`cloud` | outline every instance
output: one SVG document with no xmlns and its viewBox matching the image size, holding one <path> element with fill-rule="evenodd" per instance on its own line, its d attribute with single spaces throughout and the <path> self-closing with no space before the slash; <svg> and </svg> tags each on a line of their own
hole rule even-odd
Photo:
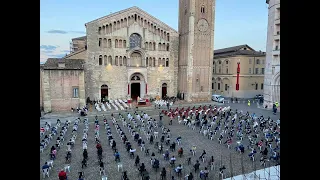
<svg viewBox="0 0 320 180">
<path fill-rule="evenodd" d="M 59 30 L 51 30 L 47 31 L 47 33 L 58 34 L 67 34 L 68 32 L 67 31 Z"/>
<path fill-rule="evenodd" d="M 65 56 L 65 55 L 70 53 L 70 51 L 65 48 L 59 47 L 61 46 L 53 45 L 40 45 L 40 63 L 44 63 L 49 58 L 61 58 Z"/>
<path fill-rule="evenodd" d="M 86 32 L 84 31 L 71 31 L 57 30 L 54 29 L 52 30 L 47 31 L 47 33 L 56 34 L 69 34 L 67 33 L 74 34 L 86 34 Z"/>
<path fill-rule="evenodd" d="M 42 49 L 44 51 L 54 51 L 55 49 L 59 47 L 60 46 L 46 45 L 40 45 L 40 51 Z"/>
</svg>

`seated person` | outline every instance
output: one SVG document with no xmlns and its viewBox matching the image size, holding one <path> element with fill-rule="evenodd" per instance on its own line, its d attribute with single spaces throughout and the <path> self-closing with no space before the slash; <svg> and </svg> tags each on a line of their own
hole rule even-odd
<svg viewBox="0 0 320 180">
<path fill-rule="evenodd" d="M 205 169 L 200 171 L 200 178 L 204 178 L 209 176 L 208 175 L 209 172 L 206 166 Z"/>
<path fill-rule="evenodd" d="M 180 164 L 175 168 L 175 172 L 177 172 L 178 173 L 182 171 L 182 165 Z"/>
<path fill-rule="evenodd" d="M 181 156 L 183 155 L 183 148 L 181 147 L 178 151 L 178 155 Z"/>
<path fill-rule="evenodd" d="M 59 179 L 60 180 L 67 180 L 67 174 L 66 173 L 62 168 L 58 175 Z"/>
<path fill-rule="evenodd" d="M 118 151 L 115 153 L 115 161 L 119 160 L 120 162 L 120 155 Z"/>
<path fill-rule="evenodd" d="M 172 156 L 170 160 L 170 164 L 174 164 L 176 160 L 175 156 Z"/>
<path fill-rule="evenodd" d="M 145 171 L 146 171 L 144 163 L 143 162 L 139 168 L 140 173 L 144 172 Z"/>
<path fill-rule="evenodd" d="M 45 163 L 42 167 L 43 171 L 45 169 L 51 168 L 50 167 L 46 161 Z"/>
<path fill-rule="evenodd" d="M 153 163 L 153 168 L 159 168 L 160 163 L 159 160 L 155 159 Z"/>
</svg>

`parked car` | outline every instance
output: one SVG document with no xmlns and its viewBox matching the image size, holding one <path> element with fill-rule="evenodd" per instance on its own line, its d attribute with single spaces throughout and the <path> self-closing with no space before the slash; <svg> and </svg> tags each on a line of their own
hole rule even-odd
<svg viewBox="0 0 320 180">
<path fill-rule="evenodd" d="M 215 102 L 223 103 L 224 101 L 224 97 L 220 95 L 213 94 L 212 97 L 212 101 L 217 101 Z"/>
<path fill-rule="evenodd" d="M 259 94 L 255 96 L 255 99 L 263 99 L 263 95 Z"/>
</svg>

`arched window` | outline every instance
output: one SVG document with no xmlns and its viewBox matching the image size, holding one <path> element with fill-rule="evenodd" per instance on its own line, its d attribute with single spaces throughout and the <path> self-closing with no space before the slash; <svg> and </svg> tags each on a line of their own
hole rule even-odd
<svg viewBox="0 0 320 180">
<path fill-rule="evenodd" d="M 153 43 L 153 49 L 151 50 L 156 50 L 156 45 L 154 41 Z"/>
<path fill-rule="evenodd" d="M 118 48 L 118 41 L 119 40 L 115 39 L 115 48 Z"/>
<path fill-rule="evenodd" d="M 256 61 L 256 64 L 260 64 L 260 60 L 258 58 Z"/>
<path fill-rule="evenodd" d="M 119 46 L 117 47 L 122 48 L 122 44 L 123 46 L 122 41 L 123 40 L 119 40 Z"/>
<path fill-rule="evenodd" d="M 228 74 L 228 67 L 226 67 L 226 74 Z"/>
<path fill-rule="evenodd" d="M 203 4 L 201 7 L 201 13 L 205 13 L 205 6 Z"/>
<path fill-rule="evenodd" d="M 228 64 L 228 61 L 226 61 L 225 64 Z"/>
<path fill-rule="evenodd" d="M 221 64 L 221 61 L 219 61 L 218 64 Z"/>
<path fill-rule="evenodd" d="M 98 30 L 98 34 L 101 34 L 101 27 L 99 27 Z"/>
<path fill-rule="evenodd" d="M 119 58 L 119 65 L 122 66 L 123 64 L 123 60 L 121 55 Z"/>
<path fill-rule="evenodd" d="M 146 59 L 146 66 L 149 66 L 149 60 L 147 56 Z"/>
<path fill-rule="evenodd" d="M 158 51 L 161 51 L 162 50 L 161 47 L 162 46 L 160 42 L 158 45 Z"/>
<path fill-rule="evenodd" d="M 142 39 L 140 35 L 136 33 L 134 33 L 130 35 L 130 48 L 140 47 L 141 49 L 141 43 Z"/>
<path fill-rule="evenodd" d="M 126 48 L 126 40 L 123 40 L 123 48 Z"/>
<path fill-rule="evenodd" d="M 166 50 L 169 51 L 169 43 L 167 43 Z"/>
<path fill-rule="evenodd" d="M 166 67 L 169 67 L 169 58 L 166 58 L 166 62 L 165 63 Z"/>
<path fill-rule="evenodd" d="M 102 26 L 102 34 L 105 34 L 105 26 Z"/>
<path fill-rule="evenodd" d="M 103 41 L 102 45 L 103 43 L 103 48 L 106 48 L 107 46 L 107 39 L 105 38 L 104 37 Z"/>
<path fill-rule="evenodd" d="M 108 66 L 109 64 L 112 65 L 112 57 L 110 55 L 108 58 Z"/>
<path fill-rule="evenodd" d="M 103 58 L 104 62 L 104 65 L 107 65 L 108 62 L 107 55 L 104 55 L 104 60 Z"/>
<path fill-rule="evenodd" d="M 112 48 L 112 43 L 111 39 L 108 39 L 108 48 Z"/>
<path fill-rule="evenodd" d="M 100 65 L 104 64 L 102 63 L 103 59 L 102 60 L 102 55 L 100 55 L 99 58 L 99 65 Z"/>
<path fill-rule="evenodd" d="M 118 66 L 118 56 L 115 56 L 115 65 Z"/>
<path fill-rule="evenodd" d="M 123 66 L 127 66 L 127 60 L 125 55 L 123 58 Z"/>
<path fill-rule="evenodd" d="M 101 47 L 102 43 L 102 38 L 99 38 L 99 41 L 98 46 Z"/>
</svg>

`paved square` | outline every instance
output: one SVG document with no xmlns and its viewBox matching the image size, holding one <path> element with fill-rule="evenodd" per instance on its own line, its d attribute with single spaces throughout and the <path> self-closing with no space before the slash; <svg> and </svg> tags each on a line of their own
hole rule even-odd
<svg viewBox="0 0 320 180">
<path fill-rule="evenodd" d="M 228 149 L 225 144 L 219 144 L 217 134 L 212 141 L 199 133 L 199 126 L 194 131 L 182 124 L 178 124 L 176 118 L 172 125 L 169 125 L 169 118 L 165 115 L 162 124 L 171 130 L 171 142 L 176 139 L 179 135 L 182 137 L 182 145 L 176 145 L 176 152 L 170 152 L 170 157 L 173 155 L 177 157 L 176 166 L 182 163 L 183 169 L 181 178 L 179 178 L 173 170 L 168 161 L 164 160 L 162 154 L 159 154 L 157 149 L 146 140 L 146 136 L 141 133 L 142 138 L 146 143 L 146 149 L 150 149 L 150 154 L 148 157 L 140 149 L 129 132 L 127 128 L 122 126 L 122 123 L 118 117 L 119 112 L 126 118 L 127 112 L 123 111 L 119 111 L 114 114 L 120 126 L 133 146 L 137 150 L 134 156 L 139 155 L 140 159 L 140 163 L 144 163 L 149 174 L 151 180 L 160 179 L 160 172 L 163 166 L 167 171 L 167 179 L 174 175 L 176 179 L 181 179 L 190 172 L 194 174 L 194 179 L 200 179 L 199 172 L 195 173 L 193 166 L 201 154 L 205 149 L 207 161 L 204 163 L 200 162 L 200 170 L 207 166 L 209 157 L 214 156 L 216 166 L 215 170 L 209 172 L 209 179 L 219 179 L 219 168 L 221 163 L 226 166 L 225 175 L 228 177 L 250 172 L 255 170 L 263 168 L 260 164 L 259 160 L 260 156 L 258 148 L 255 162 L 250 161 L 248 156 L 249 152 L 246 148 L 245 153 L 242 155 L 235 151 L 236 141 L 234 135 L 232 148 Z M 103 161 L 105 164 L 106 174 L 109 180 L 120 180 L 122 173 L 118 171 L 117 164 L 114 160 L 113 151 L 109 145 L 107 135 L 103 125 L 102 114 L 107 117 L 113 137 L 117 144 L 117 148 L 120 153 L 123 170 L 127 171 L 129 180 L 141 179 L 137 167 L 133 165 L 135 160 L 130 158 L 120 137 L 117 133 L 115 128 L 111 121 L 110 112 L 98 112 L 89 114 L 88 151 L 89 159 L 85 168 L 81 170 L 82 152 L 82 137 L 84 126 L 83 122 L 79 123 L 78 136 L 72 149 L 71 171 L 68 175 L 68 180 L 78 180 L 78 171 L 83 171 L 85 175 L 85 180 L 97 180 L 101 179 L 94 138 L 94 117 L 97 113 L 99 117 L 100 131 L 100 138 L 103 151 Z M 65 136 L 65 141 L 63 146 L 58 150 L 56 159 L 54 162 L 54 166 L 50 171 L 50 177 L 45 179 L 56 180 L 60 169 L 64 167 L 65 163 L 65 158 L 67 148 L 66 143 L 71 137 L 73 123 L 72 122 Z M 244 104 L 224 104 L 223 106 L 230 105 L 233 110 L 238 109 L 238 111 L 242 110 L 245 114 L 246 111 L 253 112 L 258 116 L 262 115 L 266 117 L 270 116 L 274 120 L 279 119 L 279 114 L 275 115 L 269 110 L 259 109 L 254 106 L 248 107 Z M 55 144 L 57 135 L 51 141 L 49 145 L 40 156 L 40 169 L 45 161 L 49 159 L 50 150 L 51 146 Z M 150 158 L 151 152 L 155 152 L 156 158 L 160 160 L 160 168 L 157 173 L 150 165 Z M 159 119 L 159 113 L 164 107 L 160 109 L 149 108 L 142 110 L 154 118 Z M 196 155 L 192 156 L 189 151 L 193 145 L 197 145 L 197 150 Z M 183 157 L 179 158 L 177 153 L 178 147 L 183 147 L 184 151 Z M 74 120 L 79 116 L 75 113 L 73 117 L 58 118 L 64 123 L 66 119 Z M 56 121 L 57 117 L 52 119 L 44 119 L 40 122 L 41 126 L 46 121 Z M 191 156 L 191 165 L 187 165 L 186 159 Z M 276 162 L 269 161 L 266 166 L 273 166 Z M 245 137 L 243 142 L 245 147 L 249 144 Z M 164 150 L 169 149 L 164 143 Z M 158 128 L 160 138 L 161 129 Z M 263 137 L 262 132 L 259 137 Z M 241 161 L 243 161 L 243 166 L 241 166 Z M 190 105 L 184 105 L 185 108 Z M 59 127 L 58 132 L 62 129 Z M 158 138 L 155 142 L 160 140 Z M 40 176 L 42 179 L 42 172 Z"/>
</svg>

